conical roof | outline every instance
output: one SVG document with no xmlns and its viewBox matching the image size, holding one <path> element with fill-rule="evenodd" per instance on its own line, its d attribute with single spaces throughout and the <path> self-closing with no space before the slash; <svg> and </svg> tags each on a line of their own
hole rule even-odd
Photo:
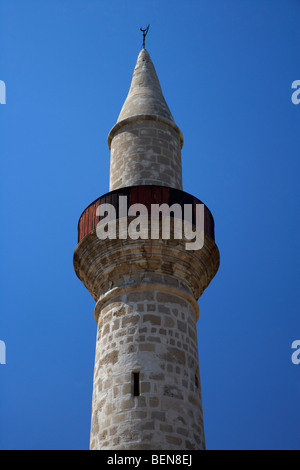
<svg viewBox="0 0 300 470">
<path fill-rule="evenodd" d="M 133 116 L 142 115 L 153 115 L 165 119 L 174 123 L 173 117 L 163 95 L 158 77 L 148 51 L 146 49 L 142 49 L 138 56 L 133 75 L 130 88 L 128 94 L 117 121 L 118 122 Z"/>
<path fill-rule="evenodd" d="M 115 133 L 123 126 L 130 122 L 142 120 L 152 120 L 164 122 L 172 127 L 176 131 L 179 136 L 182 148 L 183 142 L 183 137 L 181 132 L 176 124 L 163 95 L 159 80 L 155 69 L 149 54 L 147 50 L 143 48 L 139 53 L 133 74 L 130 88 L 126 99 L 119 115 L 117 122 L 110 131 L 108 138 L 108 144 L 111 149 L 111 142 Z"/>
</svg>

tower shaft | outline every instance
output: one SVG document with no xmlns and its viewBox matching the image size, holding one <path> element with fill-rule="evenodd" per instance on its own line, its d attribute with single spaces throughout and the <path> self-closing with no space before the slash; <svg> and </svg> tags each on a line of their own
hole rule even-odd
<svg viewBox="0 0 300 470">
<path fill-rule="evenodd" d="M 93 414 L 91 430 L 91 449 L 196 449 L 205 448 L 204 439 L 196 330 L 196 313 L 194 302 L 189 301 L 190 294 L 184 295 L 182 289 L 166 282 L 166 276 L 144 273 L 147 280 L 124 289 L 119 289 L 122 293 L 111 298 L 99 312 L 94 381 L 93 406 Z"/>
</svg>

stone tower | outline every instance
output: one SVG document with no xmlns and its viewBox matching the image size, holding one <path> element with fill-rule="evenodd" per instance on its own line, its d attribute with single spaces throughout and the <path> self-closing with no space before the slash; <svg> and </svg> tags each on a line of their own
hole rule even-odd
<svg viewBox="0 0 300 470">
<path fill-rule="evenodd" d="M 96 347 L 90 448 L 108 450 L 174 450 L 205 449 L 205 444 L 201 398 L 196 323 L 200 314 L 197 301 L 216 273 L 219 266 L 219 252 L 214 240 L 214 223 L 211 213 L 198 199 L 182 190 L 181 150 L 184 137 L 175 122 L 164 98 L 154 66 L 146 49 L 142 49 L 138 56 L 129 92 L 116 124 L 109 133 L 108 142 L 111 153 L 110 192 L 100 197 L 86 208 L 80 218 L 78 226 L 78 243 L 74 255 L 74 266 L 77 275 L 95 299 L 95 318 L 98 325 Z M 140 236 L 129 234 L 129 225 L 140 212 L 134 212 L 135 204 L 142 204 L 150 211 L 153 204 L 166 207 L 175 205 L 182 209 L 187 205 L 192 208 L 192 225 L 196 224 L 195 216 L 198 205 L 204 206 L 204 242 L 201 249 L 187 250 L 184 236 L 180 239 L 174 237 L 175 223 L 183 224 L 183 220 L 171 213 L 174 222 L 168 238 L 162 235 L 162 226 L 165 214 L 159 219 L 158 230 L 150 232 L 150 220 L 145 215 L 147 223 L 140 225 Z M 99 237 L 100 220 L 115 228 L 115 236 Z M 116 211 L 112 215 L 105 211 L 109 205 Z"/>
</svg>

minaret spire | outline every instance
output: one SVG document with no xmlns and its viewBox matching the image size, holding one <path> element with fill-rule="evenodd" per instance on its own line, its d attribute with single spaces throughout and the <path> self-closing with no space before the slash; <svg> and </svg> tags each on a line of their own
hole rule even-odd
<svg viewBox="0 0 300 470">
<path fill-rule="evenodd" d="M 141 185 L 160 185 L 182 189 L 182 179 L 181 148 L 183 144 L 183 135 L 176 124 L 164 97 L 156 71 L 148 51 L 143 48 L 139 53 L 134 70 L 130 87 L 128 94 L 115 125 L 111 130 L 108 137 L 108 143 L 111 154 L 110 191 L 125 186 Z"/>
</svg>

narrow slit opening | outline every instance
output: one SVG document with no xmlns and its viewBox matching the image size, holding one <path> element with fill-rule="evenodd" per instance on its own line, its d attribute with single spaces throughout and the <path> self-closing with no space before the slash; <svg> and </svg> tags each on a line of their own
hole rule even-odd
<svg viewBox="0 0 300 470">
<path fill-rule="evenodd" d="M 133 396 L 139 396 L 140 394 L 139 372 L 133 372 Z"/>
</svg>

